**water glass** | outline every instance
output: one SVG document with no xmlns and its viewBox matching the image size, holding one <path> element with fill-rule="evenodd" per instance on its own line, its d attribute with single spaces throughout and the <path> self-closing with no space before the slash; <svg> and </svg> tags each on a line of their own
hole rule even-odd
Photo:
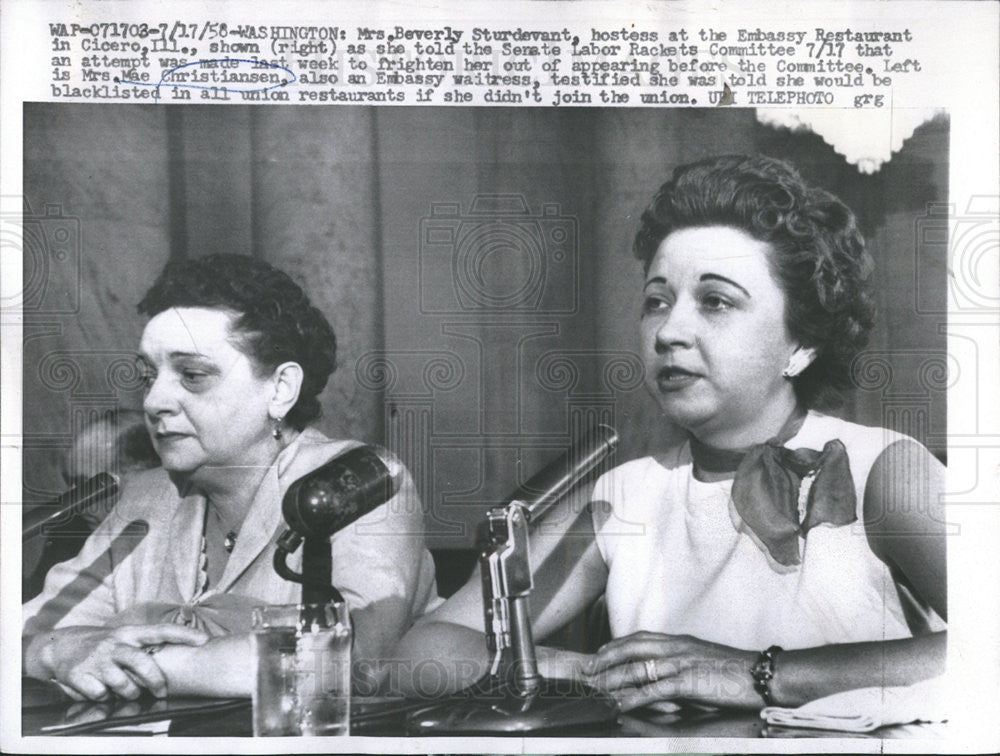
<svg viewBox="0 0 1000 756">
<path fill-rule="evenodd" d="M 352 635 L 347 606 L 341 601 L 322 605 L 279 605 L 256 607 L 253 612 L 253 645 L 256 668 L 253 696 L 253 731 L 255 736 L 336 736 L 349 734 L 351 682 L 351 647 Z"/>
</svg>

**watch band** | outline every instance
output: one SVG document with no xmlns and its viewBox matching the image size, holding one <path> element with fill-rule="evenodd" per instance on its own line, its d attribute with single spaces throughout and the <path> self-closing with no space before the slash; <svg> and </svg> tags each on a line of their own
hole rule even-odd
<svg viewBox="0 0 1000 756">
<path fill-rule="evenodd" d="M 784 651 L 780 646 L 772 645 L 760 654 L 750 671 L 754 681 L 754 689 L 762 698 L 766 707 L 774 704 L 771 692 L 770 685 L 775 673 L 775 660 L 777 653 Z"/>
</svg>

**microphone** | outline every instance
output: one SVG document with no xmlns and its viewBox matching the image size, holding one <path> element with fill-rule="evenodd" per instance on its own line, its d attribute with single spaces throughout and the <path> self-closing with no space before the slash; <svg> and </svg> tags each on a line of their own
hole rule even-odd
<svg viewBox="0 0 1000 756">
<path fill-rule="evenodd" d="M 329 537 L 392 498 L 398 492 L 403 466 L 394 455 L 382 448 L 361 445 L 338 456 L 294 482 L 283 497 L 282 510 L 285 519 L 291 530 L 303 537 Z"/>
<path fill-rule="evenodd" d="M 284 579 L 302 584 L 302 601 L 304 605 L 325 603 L 330 600 L 342 601 L 343 597 L 331 583 L 332 568 L 329 539 L 333 535 L 391 499 L 399 490 L 402 479 L 403 465 L 394 455 L 380 447 L 362 446 L 348 450 L 297 480 L 290 487 L 282 500 L 282 513 L 289 528 L 278 539 L 273 564 L 275 571 Z M 287 557 L 305 541 L 302 573 L 297 573 L 286 566 Z"/>
<path fill-rule="evenodd" d="M 537 521 L 541 518 L 617 448 L 619 437 L 612 427 L 603 424 L 592 427 L 564 454 L 548 465 L 515 490 L 505 501 L 520 502 L 527 510 L 526 514 L 529 520 Z"/>
<path fill-rule="evenodd" d="M 39 506 L 24 514 L 22 520 L 22 539 L 26 540 L 87 510 L 91 507 L 117 494 L 119 487 L 118 477 L 106 472 L 101 472 L 67 491 L 51 502 Z"/>
</svg>

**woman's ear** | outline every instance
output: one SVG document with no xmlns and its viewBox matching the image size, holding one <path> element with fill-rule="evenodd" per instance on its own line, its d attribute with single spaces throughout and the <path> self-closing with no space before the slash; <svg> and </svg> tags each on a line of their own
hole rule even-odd
<svg viewBox="0 0 1000 756">
<path fill-rule="evenodd" d="M 815 348 L 798 346 L 789 358 L 788 363 L 782 373 L 785 378 L 794 378 L 801 374 L 816 358 L 816 353 Z"/>
<path fill-rule="evenodd" d="M 298 399 L 303 380 L 303 368 L 296 362 L 285 362 L 276 367 L 272 376 L 274 387 L 274 395 L 269 406 L 269 415 L 274 419 L 282 419 L 291 411 Z"/>
</svg>

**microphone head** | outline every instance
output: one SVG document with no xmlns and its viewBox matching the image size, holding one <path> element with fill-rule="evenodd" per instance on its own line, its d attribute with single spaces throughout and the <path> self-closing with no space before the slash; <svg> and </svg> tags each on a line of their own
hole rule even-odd
<svg viewBox="0 0 1000 756">
<path fill-rule="evenodd" d="M 361 445 L 338 456 L 294 482 L 283 498 L 282 509 L 285 520 L 293 531 L 306 538 L 327 538 L 392 498 L 400 488 L 403 466 L 393 454 L 379 447 Z"/>
<path fill-rule="evenodd" d="M 550 507 L 565 496 L 578 484 L 598 468 L 601 463 L 615 452 L 619 442 L 618 434 L 613 427 L 605 424 L 588 427 L 565 453 L 552 462 L 519 487 L 508 497 L 506 501 L 520 501 L 527 507 L 529 516 L 533 521 L 543 516 Z"/>
</svg>

